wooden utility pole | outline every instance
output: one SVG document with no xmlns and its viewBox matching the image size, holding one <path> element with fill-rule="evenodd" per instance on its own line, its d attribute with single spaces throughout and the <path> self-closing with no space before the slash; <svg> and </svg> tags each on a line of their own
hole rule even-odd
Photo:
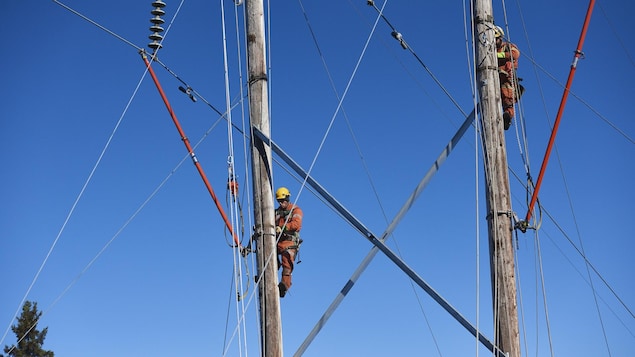
<svg viewBox="0 0 635 357">
<path fill-rule="evenodd" d="M 511 205 L 505 141 L 502 116 L 499 78 L 497 60 L 491 0 L 476 0 L 473 18 L 475 29 L 477 83 L 479 87 L 482 139 L 485 156 L 484 160 L 490 257 L 491 278 L 492 282 L 495 334 L 495 344 L 510 357 L 520 357 L 520 349 L 515 280 L 514 255 L 512 239 Z"/>
<path fill-rule="evenodd" d="M 275 236 L 273 199 L 271 177 L 272 160 L 270 147 L 252 134 L 252 175 L 254 198 L 255 238 L 258 269 L 260 313 L 260 322 L 262 346 L 262 357 L 283 357 L 281 319 L 277 269 L 277 256 Z M 268 96 L 264 23 L 264 9 L 262 0 L 245 0 L 247 39 L 248 73 L 248 87 L 250 114 L 250 125 L 270 137 L 270 121 L 268 107 Z"/>
</svg>

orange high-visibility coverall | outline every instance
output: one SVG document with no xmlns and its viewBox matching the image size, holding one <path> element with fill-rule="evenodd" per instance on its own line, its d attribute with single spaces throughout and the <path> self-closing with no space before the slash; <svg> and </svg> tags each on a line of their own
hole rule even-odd
<svg viewBox="0 0 635 357">
<path fill-rule="evenodd" d="M 516 70 L 518 66 L 518 60 L 520 56 L 520 52 L 516 46 L 513 43 L 502 41 L 500 46 L 497 47 L 497 53 L 501 91 L 501 95 L 503 111 L 509 113 L 509 119 L 513 118 L 515 113 L 514 108 L 514 103 L 517 102 L 519 96 L 516 92 L 517 83 Z"/>
<path fill-rule="evenodd" d="M 291 277 L 294 267 L 294 263 L 300 241 L 299 234 L 302 227 L 302 223 L 303 213 L 300 207 L 289 202 L 287 209 L 285 210 L 280 207 L 276 208 L 276 226 L 281 228 L 282 232 L 278 238 L 277 248 L 277 252 L 280 257 L 282 269 L 282 276 L 281 280 L 288 290 L 292 284 Z"/>
</svg>

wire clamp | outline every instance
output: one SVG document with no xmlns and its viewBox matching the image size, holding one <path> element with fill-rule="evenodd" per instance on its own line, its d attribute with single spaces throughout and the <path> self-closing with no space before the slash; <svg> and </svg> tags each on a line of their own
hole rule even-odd
<svg viewBox="0 0 635 357">
<path fill-rule="evenodd" d="M 197 100 L 197 99 L 193 94 L 193 89 L 190 87 L 184 88 L 183 86 L 179 86 L 178 89 L 187 95 L 193 101 L 191 102 L 196 102 Z"/>
<path fill-rule="evenodd" d="M 391 35 L 398 41 L 403 49 L 407 49 L 408 47 L 403 38 L 402 34 L 396 31 L 392 31 Z"/>
</svg>

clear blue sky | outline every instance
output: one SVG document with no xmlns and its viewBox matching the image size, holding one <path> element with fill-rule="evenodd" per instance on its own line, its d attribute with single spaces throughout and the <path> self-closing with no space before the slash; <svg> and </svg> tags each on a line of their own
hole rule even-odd
<svg viewBox="0 0 635 357">
<path fill-rule="evenodd" d="M 52 1 L 2 1 L 0 35 L 3 39 L 0 146 L 3 171 L 0 255 L 3 288 L 0 297 L 0 334 L 5 335 L 26 293 L 45 313 L 38 327 L 50 327 L 44 347 L 61 356 L 220 356 L 237 323 L 232 278 L 233 258 L 223 223 L 190 159 L 178 166 L 187 153 L 149 76 L 142 79 L 145 69 L 137 50 Z M 606 285 L 634 312 L 635 308 L 633 216 L 635 160 L 635 122 L 631 111 L 635 79 L 634 3 L 622 0 L 597 2 L 585 45 L 540 195 L 544 209 L 540 230 L 517 235 L 523 354 L 545 356 L 574 356 L 635 356 L 635 320 Z M 302 2 L 320 48 L 316 48 L 299 1 L 271 2 L 271 118 L 273 139 L 306 169 L 313 165 L 312 176 L 378 236 L 382 233 L 464 119 L 461 114 L 412 54 L 400 48 L 386 23 L 380 20 L 365 50 L 377 13 L 363 1 Z M 398 227 L 388 245 L 482 332 L 493 340 L 485 203 L 480 146 L 471 128 Z M 455 356 L 488 355 L 472 336 L 380 253 L 306 352 L 305 356 Z M 517 121 L 506 133 L 514 213 L 522 217 L 527 211 L 523 154 L 536 179 L 578 40 L 588 2 L 568 0 L 536 2 L 509 2 L 505 13 L 500 2 L 494 4 L 495 19 L 522 50 L 519 73 L 527 90 L 518 112 L 527 132 L 524 140 Z M 274 165 L 274 185 L 288 187 L 304 211 L 303 247 L 291 291 L 281 302 L 285 355 L 292 355 L 370 249 L 370 243 L 285 170 L 285 165 Z M 463 1 L 391 1 L 384 14 L 466 113 L 473 107 Z M 226 107 L 220 2 L 185 1 L 165 38 L 160 60 L 222 112 Z M 229 148 L 226 122 L 200 100 L 194 104 L 176 88 L 182 84 L 162 67 L 153 66 L 191 143 L 206 137 L 195 152 L 224 205 Z M 151 1 L 92 2 L 69 0 L 63 3 L 141 48 L 148 44 Z M 240 97 L 234 8 L 230 0 L 225 4 L 230 98 Z M 246 293 L 248 354 L 258 356 L 255 289 L 251 283 Z M 233 155 L 242 189 L 247 188 L 241 136 L 233 131 Z M 251 206 L 242 190 L 246 237 L 250 234 Z M 340 112 L 320 52 L 340 96 L 349 86 Z M 180 2 L 167 0 L 166 29 Z M 240 356 L 237 339 L 232 339 L 227 356 Z M 241 106 L 232 111 L 232 121 L 242 124 Z M 9 330 L 1 345 L 15 344 L 15 335 Z M 242 278 L 246 288 L 255 273 L 252 267 Z M 588 258 L 595 298 L 581 251 Z"/>
</svg>

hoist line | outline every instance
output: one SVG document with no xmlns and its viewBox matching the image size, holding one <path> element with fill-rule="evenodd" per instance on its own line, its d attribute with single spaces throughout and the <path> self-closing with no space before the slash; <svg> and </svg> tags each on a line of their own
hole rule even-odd
<svg viewBox="0 0 635 357">
<path fill-rule="evenodd" d="M 222 351 L 226 351 L 229 347 L 228 338 L 228 328 L 230 321 L 230 317 L 231 313 L 230 312 L 231 308 L 230 307 L 231 303 L 234 299 L 232 292 L 232 288 L 235 284 L 235 274 L 232 272 L 228 297 L 227 308 L 225 319 L 225 327 L 224 331 Z M 233 336 L 232 334 L 232 338 L 233 340 Z"/>
<path fill-rule="evenodd" d="M 231 106 L 231 101 L 228 58 L 226 20 L 224 0 L 220 0 L 220 11 L 221 23 L 224 73 L 225 89 L 225 100 L 227 128 L 228 148 L 229 155 L 228 160 L 228 188 L 233 199 L 238 193 L 237 187 L 230 187 L 230 181 L 235 180 L 234 149 L 233 133 L 232 128 L 233 124 Z M 235 308 L 236 320 L 240 322 L 241 316 L 245 314 L 245 306 L 244 301 L 241 297 L 245 291 L 242 276 L 242 266 L 240 263 L 243 249 L 240 243 L 234 246 L 232 250 L 234 283 L 237 301 Z M 242 330 L 238 328 L 238 348 L 240 357 L 247 351 L 247 333 L 245 324 L 241 322 Z M 237 200 L 231 199 L 229 205 L 232 225 L 235 229 L 239 229 L 239 221 L 240 213 Z M 234 6 L 234 11 L 236 14 L 236 6 Z M 240 41 L 237 36 L 236 41 Z M 236 47 L 240 47 L 239 42 Z M 238 26 L 238 21 L 235 25 Z M 235 32 L 238 33 L 238 28 Z"/>
<path fill-rule="evenodd" d="M 171 106 L 149 61 L 145 50 L 141 50 L 140 53 L 142 59 L 148 70 L 162 99 L 183 142 L 195 166 L 205 185 L 217 208 L 226 226 L 233 238 L 235 243 L 239 246 L 241 246 L 240 242 L 233 229 L 231 224 L 226 215 L 205 173 L 194 152 L 192 147 L 179 122 Z"/>
<path fill-rule="evenodd" d="M 270 146 L 275 153 L 279 156 L 299 175 L 314 189 L 355 228 L 370 242 L 381 251 L 449 313 L 464 327 L 475 336 L 478 336 L 479 341 L 488 349 L 499 356 L 503 357 L 504 353 L 482 334 L 476 330 L 472 324 L 444 299 L 411 268 L 401 259 L 361 222 L 349 211 L 322 187 L 316 180 L 312 178 L 308 172 L 303 169 L 274 142 L 258 129 L 254 128 L 253 133 L 266 144 Z M 411 197 L 404 206 L 408 209 L 412 206 L 415 200 Z M 352 286 L 350 281 L 343 289 L 344 292 L 348 292 Z M 466 120 L 468 123 L 461 126 L 466 128 L 471 124 L 470 120 Z M 395 226 L 399 222 L 393 222 Z"/>
<path fill-rule="evenodd" d="M 464 122 L 457 132 L 434 162 L 405 203 L 381 236 L 380 241 L 384 242 L 388 239 L 422 192 L 447 158 L 474 120 L 475 112 L 473 111 Z M 380 249 L 376 246 L 373 247 L 363 260 L 350 278 L 315 325 L 312 330 L 294 354 L 294 356 L 301 356 L 306 350 L 324 326 L 330 317 L 338 307 L 356 282 L 369 265 Z"/>
<path fill-rule="evenodd" d="M 230 126 L 236 128 L 241 135 L 242 141 L 243 160 L 244 185 L 246 193 L 244 196 L 247 200 L 247 207 L 252 207 L 251 200 L 252 195 L 251 192 L 249 162 L 250 157 L 249 152 L 249 137 L 245 135 L 243 130 L 231 121 Z M 242 54 L 240 42 L 240 30 L 239 26 L 241 13 L 238 9 L 242 7 L 244 16 L 244 8 L 242 5 L 242 0 L 234 0 L 234 11 L 236 47 L 238 63 L 237 69 L 238 71 L 239 83 L 243 83 L 243 71 Z M 241 115 L 241 119 L 242 129 L 249 126 L 246 120 L 245 101 L 246 96 L 244 92 L 246 85 L 239 85 L 239 95 L 235 105 L 229 105 L 227 111 L 229 112 L 240 103 Z M 244 235 L 244 220 L 241 201 L 237 197 L 238 208 L 241 215 L 241 222 Z M 248 214 L 248 222 L 250 227 L 253 226 L 253 218 L 251 215 L 251 210 L 247 210 Z M 237 183 L 236 171 L 234 166 L 234 171 L 232 172 L 233 178 Z"/>
<path fill-rule="evenodd" d="M 520 222 L 520 227 L 521 231 L 525 232 L 529 224 L 541 185 L 549 158 L 555 139 L 566 103 L 568 95 L 576 70 L 578 61 L 583 54 L 582 49 L 590 21 L 592 12 L 596 0 L 590 0 L 581 32 L 570 69 L 564 92 L 561 100 L 552 131 L 547 147 L 537 180 L 535 188 L 525 217 L 524 222 Z"/>
</svg>

